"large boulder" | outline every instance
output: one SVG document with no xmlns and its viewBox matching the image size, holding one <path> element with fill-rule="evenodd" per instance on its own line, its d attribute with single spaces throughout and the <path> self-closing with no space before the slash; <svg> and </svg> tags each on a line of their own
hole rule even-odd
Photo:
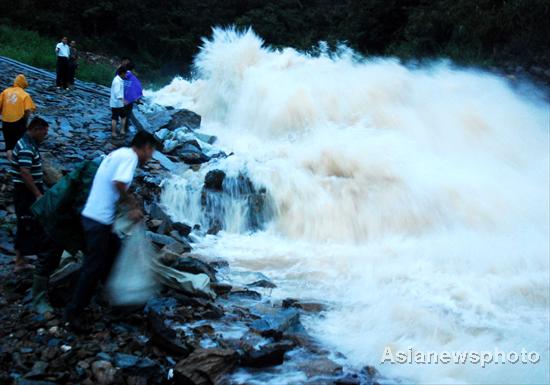
<svg viewBox="0 0 550 385">
<path fill-rule="evenodd" d="M 300 321 L 299 312 L 293 308 L 284 309 L 256 307 L 256 312 L 261 318 L 253 321 L 250 325 L 251 329 L 256 332 L 265 337 L 272 337 L 279 340 L 284 335 L 299 333 L 303 332 L 303 327 Z"/>
<path fill-rule="evenodd" d="M 212 170 L 207 173 L 204 180 L 204 188 L 207 189 L 217 191 L 223 191 L 223 182 L 226 175 L 224 171 L 216 169 L 217 170 Z"/>
<path fill-rule="evenodd" d="M 171 119 L 167 126 L 168 129 L 173 129 L 181 127 L 185 127 L 194 130 L 199 129 L 201 124 L 201 116 L 189 110 L 183 109 L 171 111 Z"/>
<path fill-rule="evenodd" d="M 192 140 L 183 143 L 180 150 L 178 155 L 181 160 L 187 164 L 201 164 L 209 161 L 211 159 L 207 155 L 202 152 L 202 148 L 196 140 Z"/>
<path fill-rule="evenodd" d="M 224 376 L 232 371 L 238 360 L 238 355 L 236 351 L 231 349 L 215 348 L 209 349 L 197 349 L 187 358 L 178 362 L 174 370 L 174 383 L 177 385 L 209 385 L 221 383 Z"/>
<path fill-rule="evenodd" d="M 192 130 L 200 128 L 201 120 L 200 115 L 185 109 L 178 110 L 163 110 L 146 114 L 145 117 L 149 126 L 155 130 L 165 128 L 169 130 L 173 130 L 180 127 L 185 127 Z"/>
<path fill-rule="evenodd" d="M 154 312 L 149 312 L 148 324 L 151 335 L 151 343 L 170 354 L 180 357 L 187 357 L 194 348 L 186 342 L 175 330 L 166 326 L 161 316 Z"/>
</svg>

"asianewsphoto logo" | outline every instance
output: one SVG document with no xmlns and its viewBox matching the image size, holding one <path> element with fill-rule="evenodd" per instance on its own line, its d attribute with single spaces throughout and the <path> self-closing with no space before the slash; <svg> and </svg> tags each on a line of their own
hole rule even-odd
<svg viewBox="0 0 550 385">
<path fill-rule="evenodd" d="M 480 365 L 484 368 L 487 364 L 537 364 L 540 360 L 540 354 L 534 351 L 528 351 L 524 347 L 520 353 L 514 351 L 504 352 L 496 348 L 492 351 L 428 351 L 419 351 L 412 348 L 395 352 L 389 347 L 385 347 L 380 363 L 384 364 L 473 364 Z"/>
</svg>

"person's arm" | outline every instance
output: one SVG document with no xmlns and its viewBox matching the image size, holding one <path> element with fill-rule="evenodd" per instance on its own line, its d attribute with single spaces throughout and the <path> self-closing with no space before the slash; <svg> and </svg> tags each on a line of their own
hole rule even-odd
<svg viewBox="0 0 550 385">
<path fill-rule="evenodd" d="M 36 110 L 36 106 L 33 101 L 31 97 L 28 95 L 27 95 L 24 100 L 25 116 L 26 119 L 28 119 L 32 112 L 33 112 Z"/>
<path fill-rule="evenodd" d="M 120 81 L 119 83 L 119 87 L 118 92 L 119 92 L 118 97 L 122 102 L 124 106 L 125 104 L 126 106 L 127 102 L 124 97 L 124 81 Z"/>
<path fill-rule="evenodd" d="M 20 167 L 20 173 L 21 177 L 23 180 L 25 185 L 33 194 L 37 199 L 41 198 L 43 194 L 41 193 L 36 184 L 32 176 L 29 168 L 25 167 Z"/>
<path fill-rule="evenodd" d="M 116 189 L 120 193 L 119 204 L 126 206 L 129 210 L 127 215 L 131 220 L 138 221 L 144 216 L 137 201 L 133 195 L 128 192 L 128 187 L 132 180 L 137 164 L 137 159 L 131 159 L 129 158 L 122 161 L 118 166 L 115 172 L 112 180 Z"/>
<path fill-rule="evenodd" d="M 56 45 L 55 51 L 57 55 L 58 54 L 60 50 L 59 45 Z"/>
<path fill-rule="evenodd" d="M 128 212 L 127 214 L 128 218 L 136 222 L 137 222 L 143 218 L 143 213 L 139 206 L 138 202 L 134 196 L 128 192 L 128 185 L 122 182 L 116 181 L 115 180 L 114 184 L 120 195 L 119 204 L 128 207 Z"/>
</svg>

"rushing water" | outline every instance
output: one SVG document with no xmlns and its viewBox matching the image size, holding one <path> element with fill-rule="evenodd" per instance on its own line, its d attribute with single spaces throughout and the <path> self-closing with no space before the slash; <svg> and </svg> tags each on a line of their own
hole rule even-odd
<svg viewBox="0 0 550 385">
<path fill-rule="evenodd" d="M 540 383 L 549 383 L 549 106 L 526 84 L 520 93 L 509 87 L 504 78 L 474 70 L 455 69 L 445 63 L 411 70 L 392 60 L 362 60 L 347 49 L 336 55 L 307 56 L 292 49 L 277 51 L 266 48 L 255 34 L 216 30 L 213 39 L 205 42 L 196 60 L 196 81 L 178 79 L 151 96 L 160 104 L 189 108 L 203 115 L 203 131 L 219 136 L 218 147 L 236 154 L 209 167 L 225 169 L 229 176 L 248 175 L 256 186 L 266 187 L 273 213 L 264 230 L 251 233 L 245 224 L 247 206 L 237 199 L 222 198 L 225 232 L 204 238 L 198 246 L 203 253 L 227 258 L 236 269 L 262 271 L 280 287 L 273 292 L 274 298 L 291 296 L 327 301 L 332 308 L 324 317 L 307 319 L 307 329 L 325 344 L 346 355 L 349 366 L 374 365 L 385 375 L 419 383 Z M 541 357 L 537 364 L 490 364 L 484 368 L 474 364 L 379 364 L 385 347 L 396 350 L 443 351 L 536 351 Z M 176 218 L 193 223 L 202 223 L 201 185 L 208 168 L 198 172 L 188 171 L 167 182 L 162 199 Z"/>
</svg>

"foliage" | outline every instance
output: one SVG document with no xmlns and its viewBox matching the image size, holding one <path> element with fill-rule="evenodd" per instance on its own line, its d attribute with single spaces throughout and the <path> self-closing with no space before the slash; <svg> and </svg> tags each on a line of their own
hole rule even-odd
<svg viewBox="0 0 550 385">
<path fill-rule="evenodd" d="M 186 73 L 193 55 L 197 52 L 201 37 L 210 35 L 211 27 L 233 25 L 240 27 L 251 26 L 267 43 L 276 47 L 290 46 L 305 50 L 315 46 L 320 41 L 325 41 L 331 46 L 344 42 L 361 53 L 368 55 L 396 55 L 407 59 L 443 56 L 462 62 L 473 63 L 506 63 L 528 65 L 546 65 L 550 60 L 550 2 L 546 0 L 290 0 L 129 0 L 122 2 L 111 0 L 18 0 L 17 6 L 10 5 L 7 0 L 0 0 L 3 17 L 9 22 L 57 39 L 66 33 L 79 41 L 81 47 L 102 54 L 131 55 L 140 66 L 140 73 L 156 76 L 161 74 Z"/>
<path fill-rule="evenodd" d="M 55 70 L 56 64 L 56 59 L 54 49 L 56 43 L 55 39 L 43 37 L 36 32 L 13 27 L 6 25 L 0 25 L 0 55 L 8 57 L 34 66 L 51 70 Z M 81 60 L 77 74 L 77 78 L 83 80 L 105 85 L 109 85 L 113 76 L 114 69 L 107 65 L 86 63 Z"/>
</svg>

